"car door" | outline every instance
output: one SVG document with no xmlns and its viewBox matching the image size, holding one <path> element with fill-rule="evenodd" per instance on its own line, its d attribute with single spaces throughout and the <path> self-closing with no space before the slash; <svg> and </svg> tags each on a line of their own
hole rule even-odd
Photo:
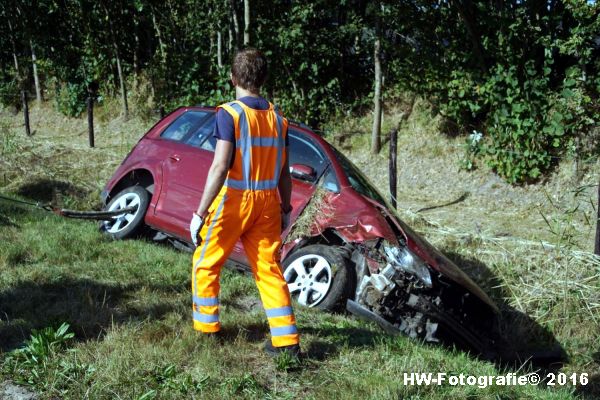
<svg viewBox="0 0 600 400">
<path fill-rule="evenodd" d="M 161 133 L 161 138 L 164 142 L 162 147 L 167 149 L 165 158 L 162 162 L 163 180 L 162 190 L 157 205 L 155 213 L 162 222 L 161 226 L 164 230 L 181 238 L 187 238 L 189 234 L 189 224 L 193 212 L 198 205 L 202 195 L 208 170 L 212 162 L 214 151 L 214 141 L 211 137 L 214 126 L 214 112 L 201 110 L 189 110 L 179 117 Z"/>
</svg>

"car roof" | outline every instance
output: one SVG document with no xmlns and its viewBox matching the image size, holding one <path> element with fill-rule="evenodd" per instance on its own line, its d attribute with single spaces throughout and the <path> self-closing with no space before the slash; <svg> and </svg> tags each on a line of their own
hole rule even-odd
<svg viewBox="0 0 600 400">
<path fill-rule="evenodd" d="M 304 123 L 297 121 L 291 119 L 286 117 L 290 125 L 310 132 L 315 134 L 321 137 L 320 133 Z M 218 106 L 210 105 L 198 104 L 194 106 L 182 106 L 177 108 L 177 109 L 181 108 L 185 108 L 196 109 L 196 108 L 210 110 L 214 111 L 217 107 Z"/>
</svg>

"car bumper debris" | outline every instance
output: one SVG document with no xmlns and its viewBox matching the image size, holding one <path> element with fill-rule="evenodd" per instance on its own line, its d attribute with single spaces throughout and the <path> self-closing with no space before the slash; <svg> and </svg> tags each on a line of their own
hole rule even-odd
<svg viewBox="0 0 600 400">
<path fill-rule="evenodd" d="M 394 245 L 382 239 L 374 242 L 357 244 L 353 260 L 356 266 L 358 284 L 354 299 L 348 301 L 346 307 L 349 312 L 360 318 L 374 322 L 387 333 L 392 335 L 403 334 L 413 338 L 420 338 L 426 342 L 435 343 L 451 338 L 452 341 L 483 354 L 489 354 L 489 341 L 480 335 L 478 330 L 473 328 L 473 319 L 480 317 L 472 315 L 474 310 L 483 312 L 491 318 L 495 315 L 494 311 L 486 307 L 485 303 L 432 267 L 408 248 L 405 243 Z M 475 308 L 468 305 L 469 301 L 476 303 Z"/>
</svg>

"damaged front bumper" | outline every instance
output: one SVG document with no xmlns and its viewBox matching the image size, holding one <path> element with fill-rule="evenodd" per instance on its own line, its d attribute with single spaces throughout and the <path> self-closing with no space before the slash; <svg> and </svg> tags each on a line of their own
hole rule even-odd
<svg viewBox="0 0 600 400">
<path fill-rule="evenodd" d="M 460 285 L 433 268 L 404 244 L 394 245 L 382 239 L 369 246 L 359 245 L 353 257 L 358 273 L 358 284 L 354 300 L 347 301 L 347 310 L 356 316 L 376 323 L 389 334 L 401 334 L 431 342 L 445 341 L 450 338 L 454 342 L 475 350 L 481 354 L 489 354 L 489 342 L 474 328 L 483 313 L 489 319 L 495 315 L 494 309 L 487 306 L 486 302 L 473 295 L 468 289 Z"/>
</svg>

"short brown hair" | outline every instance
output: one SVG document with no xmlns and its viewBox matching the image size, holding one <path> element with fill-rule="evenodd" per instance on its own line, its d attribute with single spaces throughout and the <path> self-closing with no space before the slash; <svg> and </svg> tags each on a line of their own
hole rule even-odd
<svg viewBox="0 0 600 400">
<path fill-rule="evenodd" d="M 268 74 L 266 57 L 258 50 L 254 48 L 247 48 L 237 52 L 234 57 L 231 69 L 232 76 L 236 85 L 252 92 L 258 92 L 261 87 L 265 82 Z"/>
</svg>

